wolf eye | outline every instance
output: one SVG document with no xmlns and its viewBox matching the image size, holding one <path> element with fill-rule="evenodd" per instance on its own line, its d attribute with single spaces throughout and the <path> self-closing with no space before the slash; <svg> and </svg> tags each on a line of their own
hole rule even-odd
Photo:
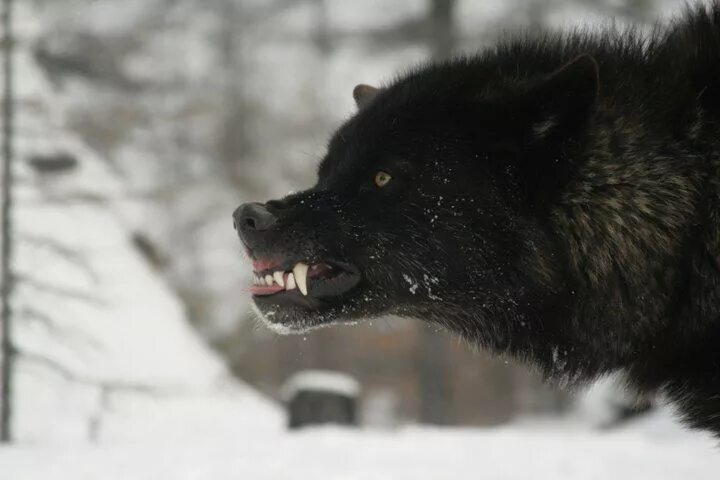
<svg viewBox="0 0 720 480">
<path fill-rule="evenodd" d="M 375 184 L 379 187 L 383 187 L 387 185 L 393 177 L 388 173 L 384 171 L 378 171 L 375 176 L 374 179 Z"/>
</svg>

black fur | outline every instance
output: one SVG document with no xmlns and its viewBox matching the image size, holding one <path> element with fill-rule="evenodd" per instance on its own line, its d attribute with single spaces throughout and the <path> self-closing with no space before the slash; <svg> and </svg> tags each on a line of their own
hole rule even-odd
<svg viewBox="0 0 720 480">
<path fill-rule="evenodd" d="M 295 330 L 391 313 L 436 322 L 495 352 L 512 354 L 540 367 L 547 376 L 571 384 L 620 370 L 639 392 L 660 392 L 673 401 L 689 424 L 720 434 L 720 3 L 688 9 L 682 19 L 647 36 L 630 31 L 581 32 L 512 39 L 474 57 L 418 68 L 386 86 L 366 97 L 361 110 L 334 134 L 313 189 L 265 204 L 275 223 L 265 230 L 246 228 L 246 218 L 236 214 L 240 235 L 251 256 L 281 264 L 329 262 L 360 278 L 347 292 L 314 291 L 312 278 L 307 297 L 295 292 L 253 298 L 268 322 Z M 372 183 L 378 170 L 393 176 L 384 188 Z"/>
</svg>

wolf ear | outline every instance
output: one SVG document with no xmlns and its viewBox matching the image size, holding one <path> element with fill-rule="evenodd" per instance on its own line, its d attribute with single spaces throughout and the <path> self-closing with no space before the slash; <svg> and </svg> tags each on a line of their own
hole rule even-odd
<svg viewBox="0 0 720 480">
<path fill-rule="evenodd" d="M 375 97 L 379 93 L 380 89 L 379 88 L 364 84 L 359 84 L 353 88 L 353 97 L 356 103 L 357 107 L 361 109 L 370 103 Z"/>
<path fill-rule="evenodd" d="M 577 162 L 583 160 L 564 153 L 567 140 L 575 139 L 578 133 L 582 132 L 596 105 L 599 85 L 597 62 L 589 55 L 581 55 L 535 83 L 528 86 L 518 99 L 517 109 L 510 121 L 516 125 L 520 120 L 526 145 L 518 153 L 516 144 L 511 146 L 514 160 L 513 179 L 520 188 L 526 201 L 525 206 L 533 211 L 546 213 L 548 206 L 554 202 L 577 168 Z M 528 150 L 533 152 L 528 159 Z"/>
<path fill-rule="evenodd" d="M 529 109 L 531 135 L 539 140 L 552 136 L 556 133 L 564 131 L 571 131 L 580 126 L 592 110 L 598 97 L 599 79 L 599 71 L 598 64 L 591 55 L 585 54 L 572 60 L 549 75 L 539 83 L 530 88 L 525 97 L 524 102 Z"/>
</svg>

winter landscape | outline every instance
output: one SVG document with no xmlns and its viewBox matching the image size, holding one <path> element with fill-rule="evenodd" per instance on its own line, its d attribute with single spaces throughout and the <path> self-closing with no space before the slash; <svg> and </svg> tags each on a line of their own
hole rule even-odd
<svg viewBox="0 0 720 480">
<path fill-rule="evenodd" d="M 291 1 L 235 0 L 18 0 L 13 2 L 15 115 L 13 213 L 13 336 L 12 443 L 0 445 L 0 479 L 436 479 L 441 478 L 534 479 L 717 479 L 720 469 L 716 439 L 682 428 L 670 407 L 660 404 L 626 421 L 616 421 L 622 398 L 612 378 L 585 391 L 566 393 L 548 389 L 515 365 L 487 359 L 450 336 L 437 343 L 398 320 L 279 339 L 253 317 L 246 288 L 253 280 L 232 228 L 230 214 L 241 201 L 278 196 L 311 185 L 329 131 L 353 111 L 352 87 L 358 82 L 379 82 L 439 53 L 422 20 L 432 2 L 419 0 L 354 2 L 350 0 Z M 596 22 L 613 15 L 617 22 L 650 24 L 678 10 L 673 1 L 504 1 L 456 2 L 453 50 L 471 52 L 511 28 Z M 444 348 L 447 372 L 456 370 L 452 358 L 477 359 L 486 373 L 471 379 L 477 397 L 454 397 L 454 403 L 415 404 L 413 399 L 440 383 L 419 366 L 421 381 L 390 377 L 389 364 L 347 367 L 331 344 L 348 345 L 355 356 L 382 356 L 384 349 L 364 354 L 353 332 L 362 332 L 363 340 L 416 351 L 429 346 Z M 294 372 L 307 368 L 333 369 L 356 376 L 362 390 L 359 427 L 320 426 L 288 431 L 281 384 Z M 460 405 L 487 405 L 486 414 L 460 414 Z M 428 359 L 419 354 L 404 362 L 423 365 Z M 397 337 L 417 339 L 407 348 Z"/>
</svg>

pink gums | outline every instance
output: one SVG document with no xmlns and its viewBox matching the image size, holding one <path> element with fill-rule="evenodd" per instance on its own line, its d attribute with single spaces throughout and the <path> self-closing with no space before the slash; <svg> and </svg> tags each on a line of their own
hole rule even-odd
<svg viewBox="0 0 720 480">
<path fill-rule="evenodd" d="M 267 270 L 274 270 L 278 263 L 278 262 L 267 260 L 255 260 L 251 263 L 253 263 L 253 270 L 256 272 L 263 272 Z"/>
<path fill-rule="evenodd" d="M 284 288 L 276 284 L 274 284 L 271 286 L 254 285 L 250 287 L 250 293 L 254 295 L 270 295 L 284 290 Z"/>
</svg>

